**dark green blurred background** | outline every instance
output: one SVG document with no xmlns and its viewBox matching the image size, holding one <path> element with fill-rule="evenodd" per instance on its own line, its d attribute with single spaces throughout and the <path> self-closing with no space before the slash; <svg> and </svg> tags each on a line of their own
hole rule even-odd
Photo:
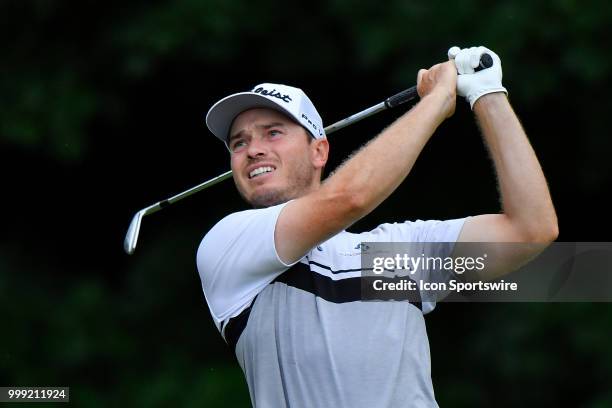
<svg viewBox="0 0 612 408">
<path fill-rule="evenodd" d="M 414 84 L 417 70 L 444 60 L 449 46 L 487 45 L 501 56 L 507 88 L 545 170 L 560 220 L 560 241 L 610 241 L 608 194 L 612 180 L 610 118 L 612 7 L 608 1 L 487 2 L 351 1 L 308 2 L 296 5 L 270 0 L 250 2 L 216 0 L 71 2 L 47 0 L 13 1 L 0 1 L 0 158 L 4 207 L 0 243 L 0 385 L 70 386 L 72 405 L 87 407 L 127 406 L 248 407 L 248 392 L 238 364 L 213 325 L 202 294 L 194 255 L 203 234 L 227 213 L 246 208 L 229 181 L 144 219 L 136 254 L 130 257 L 122 252 L 122 241 L 133 212 L 225 171 L 229 166 L 225 148 L 204 128 L 203 115 L 217 99 L 267 80 L 301 86 L 315 103 L 327 125 Z M 436 397 L 442 407 L 531 406 L 612 407 L 612 306 L 608 304 L 445 304 L 427 316 Z M 365 230 L 385 221 L 459 217 L 499 210 L 494 174 L 467 104 L 461 101 L 454 117 L 444 123 L 424 151 L 411 175 L 394 195 L 352 230 Z M 407 109 L 398 107 L 333 135 L 331 169 Z"/>
</svg>

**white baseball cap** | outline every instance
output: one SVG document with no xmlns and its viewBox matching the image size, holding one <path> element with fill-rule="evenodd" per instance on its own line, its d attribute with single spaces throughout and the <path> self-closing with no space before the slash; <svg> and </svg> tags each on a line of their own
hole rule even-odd
<svg viewBox="0 0 612 408">
<path fill-rule="evenodd" d="M 316 139 L 326 138 L 321 118 L 311 101 L 301 89 L 281 84 L 263 83 L 254 87 L 252 91 L 238 93 L 225 97 L 214 104 L 207 113 L 205 121 L 207 126 L 212 133 L 226 144 L 232 122 L 240 113 L 253 108 L 267 108 L 276 110 L 287 115 L 301 125 Z"/>
</svg>

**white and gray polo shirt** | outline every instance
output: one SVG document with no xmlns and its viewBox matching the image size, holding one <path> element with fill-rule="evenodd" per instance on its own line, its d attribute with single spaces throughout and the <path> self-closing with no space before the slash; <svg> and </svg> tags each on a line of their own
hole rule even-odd
<svg viewBox="0 0 612 408">
<path fill-rule="evenodd" d="M 252 403 L 256 407 L 437 407 L 431 380 L 429 347 L 423 314 L 432 310 L 436 304 L 418 299 L 411 301 L 361 301 L 361 243 L 366 242 L 455 242 L 465 220 L 424 221 L 384 224 L 371 231 L 358 234 L 342 232 L 313 249 L 294 265 L 284 264 L 277 255 L 274 242 L 274 231 L 277 218 L 285 203 L 271 208 L 242 211 L 229 215 L 214 226 L 202 240 L 197 255 L 197 264 L 205 297 L 214 320 L 223 337 L 234 350 L 247 381 Z"/>
</svg>

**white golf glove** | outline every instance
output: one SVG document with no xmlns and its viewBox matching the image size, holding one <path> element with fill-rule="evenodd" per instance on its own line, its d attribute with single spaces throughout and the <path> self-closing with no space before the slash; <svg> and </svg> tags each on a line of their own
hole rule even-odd
<svg viewBox="0 0 612 408">
<path fill-rule="evenodd" d="M 457 85 L 457 94 L 466 98 L 472 109 L 477 99 L 486 94 L 497 92 L 503 92 L 508 93 L 505 87 L 502 86 L 502 71 L 500 59 L 496 53 L 484 47 L 483 46 L 460 49 L 457 47 L 453 47 L 448 50 L 448 58 L 454 60 L 458 72 Z M 493 60 L 493 64 L 490 68 L 486 68 L 476 72 L 473 70 L 479 66 L 481 55 L 485 53 L 489 54 Z"/>
</svg>

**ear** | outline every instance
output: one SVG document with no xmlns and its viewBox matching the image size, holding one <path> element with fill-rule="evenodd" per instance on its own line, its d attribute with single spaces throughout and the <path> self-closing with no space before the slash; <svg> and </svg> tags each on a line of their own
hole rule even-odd
<svg viewBox="0 0 612 408">
<path fill-rule="evenodd" d="M 329 149 L 329 144 L 327 139 L 315 139 L 310 143 L 311 151 L 311 157 L 312 163 L 316 169 L 320 169 L 324 168 L 326 164 L 328 159 Z"/>
</svg>

